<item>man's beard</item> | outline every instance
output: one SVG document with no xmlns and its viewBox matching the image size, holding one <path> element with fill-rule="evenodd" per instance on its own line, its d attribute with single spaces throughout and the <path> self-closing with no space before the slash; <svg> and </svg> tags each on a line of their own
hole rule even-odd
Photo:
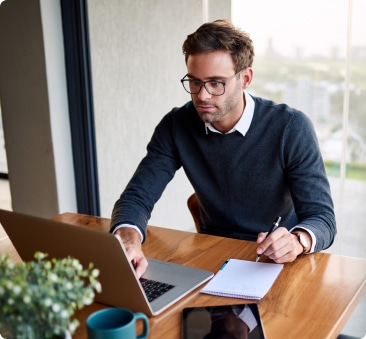
<svg viewBox="0 0 366 339">
<path fill-rule="evenodd" d="M 223 117 L 232 111 L 235 107 L 237 103 L 235 101 L 233 96 L 228 98 L 219 106 L 211 102 L 207 101 L 200 101 L 198 100 L 194 101 L 194 105 L 202 121 L 208 123 L 212 123 L 216 122 L 221 121 Z M 201 109 L 200 107 L 201 105 L 206 106 L 210 106 L 214 108 L 216 110 L 212 111 L 206 111 Z"/>
<path fill-rule="evenodd" d="M 194 104 L 198 113 L 202 121 L 207 123 L 211 123 L 219 121 L 227 114 L 227 112 L 223 112 L 220 108 L 215 105 L 210 104 L 209 102 L 204 102 L 200 101 Z M 208 112 L 203 110 L 198 107 L 201 105 L 209 105 L 215 108 L 215 112 Z"/>
</svg>

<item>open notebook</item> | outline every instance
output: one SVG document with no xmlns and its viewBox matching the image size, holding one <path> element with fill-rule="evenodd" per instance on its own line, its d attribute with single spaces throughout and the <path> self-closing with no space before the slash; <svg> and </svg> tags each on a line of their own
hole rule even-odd
<svg viewBox="0 0 366 339">
<path fill-rule="evenodd" d="M 222 296 L 249 299 L 254 299 L 258 300 L 264 297 L 280 273 L 284 265 L 283 264 L 267 263 L 256 262 L 234 259 L 228 259 L 219 271 L 205 287 L 200 291 L 203 293 Z"/>
</svg>

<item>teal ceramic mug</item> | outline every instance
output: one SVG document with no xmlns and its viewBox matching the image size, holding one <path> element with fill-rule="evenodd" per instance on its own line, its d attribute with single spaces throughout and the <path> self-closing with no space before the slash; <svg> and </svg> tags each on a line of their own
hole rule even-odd
<svg viewBox="0 0 366 339">
<path fill-rule="evenodd" d="M 122 339 L 120 338 L 129 339 L 146 339 L 148 334 L 148 319 L 146 315 L 142 313 L 135 313 L 129 310 L 122 308 L 108 308 L 96 312 L 90 315 L 87 320 L 87 330 L 89 339 Z M 137 332 L 136 323 L 137 321 L 142 321 L 143 327 L 142 335 L 137 336 L 136 330 Z"/>
</svg>

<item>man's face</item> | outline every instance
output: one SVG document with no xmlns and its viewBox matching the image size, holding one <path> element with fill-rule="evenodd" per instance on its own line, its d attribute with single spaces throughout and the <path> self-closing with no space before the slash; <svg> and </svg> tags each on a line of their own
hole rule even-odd
<svg viewBox="0 0 366 339">
<path fill-rule="evenodd" d="M 203 86 L 198 94 L 191 94 L 193 103 L 202 121 L 212 123 L 219 131 L 226 132 L 227 128 L 231 129 L 239 119 L 244 109 L 243 91 L 250 83 L 242 73 L 247 71 L 240 72 L 236 77 L 232 78 L 235 73 L 234 65 L 230 53 L 221 51 L 211 53 L 194 55 L 188 58 L 187 63 L 188 77 L 195 80 L 204 81 L 215 80 L 225 82 L 229 80 L 225 86 L 225 93 L 220 96 L 216 96 L 209 94 Z"/>
</svg>

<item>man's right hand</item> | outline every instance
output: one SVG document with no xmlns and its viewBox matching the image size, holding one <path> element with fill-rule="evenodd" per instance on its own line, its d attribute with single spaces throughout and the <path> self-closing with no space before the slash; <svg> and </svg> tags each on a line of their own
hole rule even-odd
<svg viewBox="0 0 366 339">
<path fill-rule="evenodd" d="M 142 249 L 141 241 L 141 237 L 138 231 L 132 228 L 128 227 L 123 227 L 119 229 L 114 233 L 120 238 L 124 245 L 128 256 L 131 261 L 132 265 L 134 266 L 137 277 L 140 278 L 146 270 L 148 264 L 147 260 L 144 255 Z"/>
</svg>

